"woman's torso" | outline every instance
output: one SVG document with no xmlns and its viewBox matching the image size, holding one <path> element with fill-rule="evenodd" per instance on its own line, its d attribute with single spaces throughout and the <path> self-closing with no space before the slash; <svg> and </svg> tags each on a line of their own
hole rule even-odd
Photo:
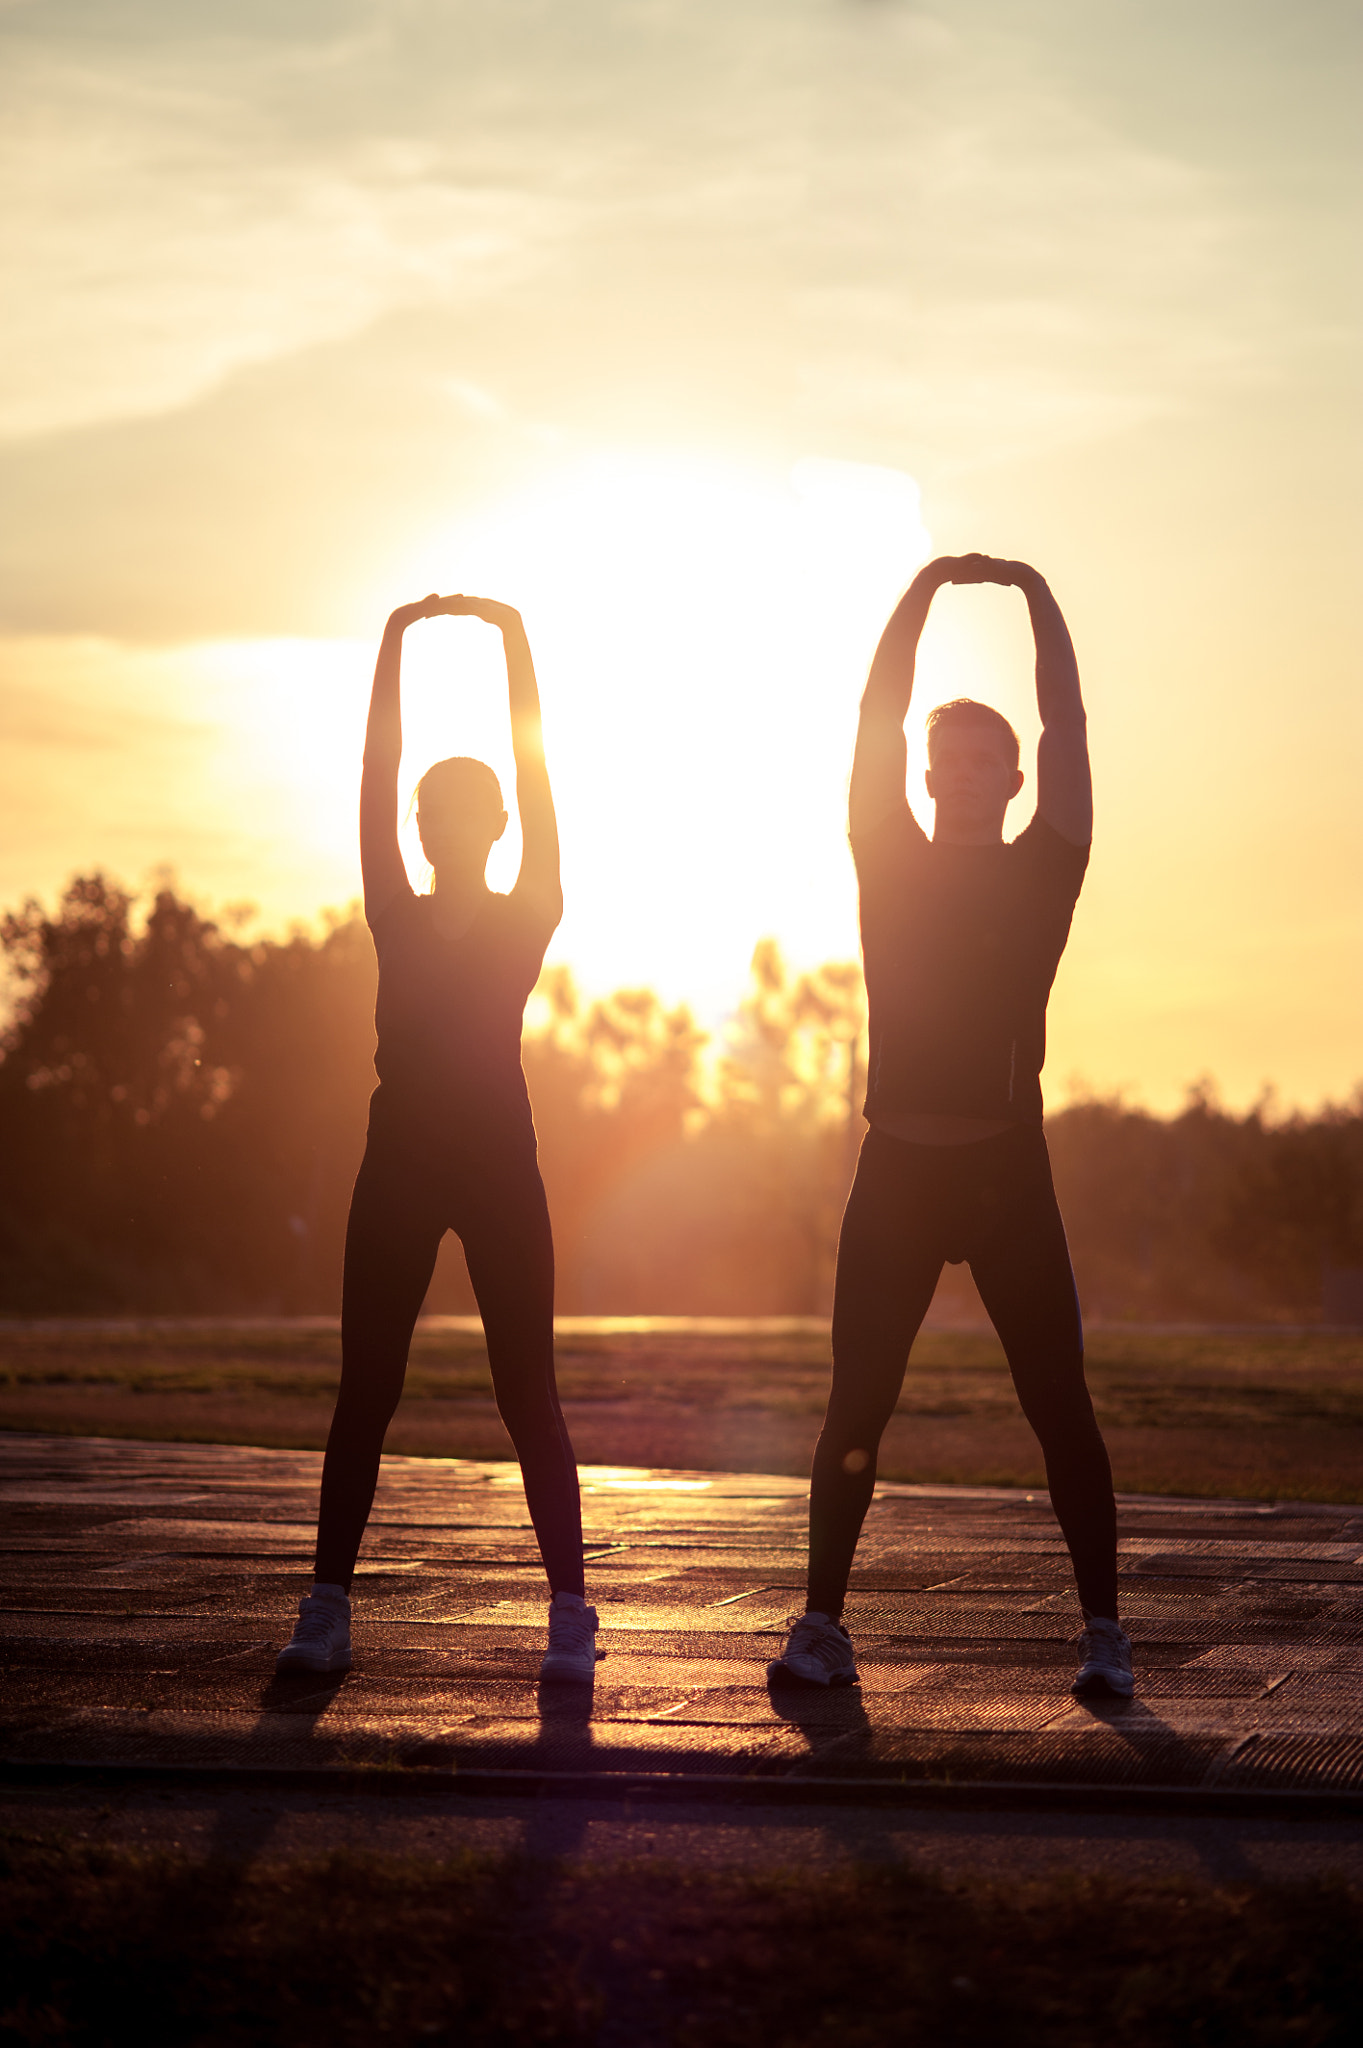
<svg viewBox="0 0 1363 2048">
<path fill-rule="evenodd" d="M 489 894 L 466 929 L 454 938 L 440 932 L 433 897 L 417 897 L 409 888 L 384 908 L 371 926 L 379 964 L 375 1064 L 380 1083 L 371 1107 L 371 1126 L 422 1147 L 481 1139 L 504 1142 L 535 1137 L 521 1060 L 521 1034 L 525 1004 L 535 984 L 553 928 L 552 921 L 522 896 Z"/>
</svg>

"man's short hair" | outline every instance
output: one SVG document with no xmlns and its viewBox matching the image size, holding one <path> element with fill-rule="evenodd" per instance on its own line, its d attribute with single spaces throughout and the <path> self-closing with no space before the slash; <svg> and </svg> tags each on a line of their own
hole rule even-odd
<svg viewBox="0 0 1363 2048">
<path fill-rule="evenodd" d="M 958 723 L 967 719 L 986 722 L 992 727 L 1012 767 L 1017 768 L 1020 760 L 1020 741 L 1010 723 L 995 709 L 978 701 L 965 698 L 950 701 L 936 707 L 927 715 L 926 726 L 929 761 L 933 758 L 935 740 L 939 729 L 945 723 Z"/>
</svg>

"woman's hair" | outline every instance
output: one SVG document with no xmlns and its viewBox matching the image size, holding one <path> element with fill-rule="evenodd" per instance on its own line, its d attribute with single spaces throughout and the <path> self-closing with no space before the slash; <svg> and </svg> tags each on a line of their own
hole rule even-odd
<svg viewBox="0 0 1363 2048">
<path fill-rule="evenodd" d="M 504 809 L 502 790 L 496 774 L 488 764 L 470 757 L 451 757 L 433 764 L 419 780 L 415 795 L 419 825 L 422 806 L 436 806 L 451 802 L 497 814 Z"/>
<path fill-rule="evenodd" d="M 996 736 L 1015 769 L 1019 765 L 1020 745 L 1018 737 L 1011 725 L 998 711 L 976 700 L 957 699 L 935 707 L 928 715 L 926 722 L 928 754 L 931 762 L 937 730 L 945 723 L 969 719 L 988 722 L 995 728 Z"/>
</svg>

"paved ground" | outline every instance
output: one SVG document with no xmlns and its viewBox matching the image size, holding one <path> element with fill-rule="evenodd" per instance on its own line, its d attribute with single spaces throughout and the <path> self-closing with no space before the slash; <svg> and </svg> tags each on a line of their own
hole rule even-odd
<svg viewBox="0 0 1363 2048">
<path fill-rule="evenodd" d="M 992 1817 L 952 1821 L 952 1839 L 1005 1859 L 1012 1833 L 1005 1805 L 1123 1809 L 1133 1844 L 1154 1812 L 1232 1813 L 1247 1821 L 1313 1813 L 1324 1833 L 1363 1805 L 1363 1509 L 1125 1500 L 1121 1517 L 1124 1599 L 1137 1654 L 1138 1697 L 1131 1705 L 1079 1706 L 1068 1696 L 1075 1614 L 1066 1558 L 1044 1495 L 882 1487 L 868 1522 L 849 1612 L 864 1683 L 842 1693 L 768 1688 L 764 1673 L 802 1586 L 804 1486 L 771 1476 L 584 1471 L 590 1583 L 607 1652 L 594 1688 L 535 1688 L 545 1596 L 516 1469 L 502 1464 L 389 1459 L 357 1584 L 355 1672 L 341 1681 L 274 1680 L 273 1659 L 306 1584 L 320 1458 L 306 1453 L 12 1435 L 0 1437 L 0 1621 L 6 1680 L 0 1747 L 13 1797 L 53 1813 L 95 1766 L 133 1829 L 158 1810 L 151 1771 L 193 1771 L 176 1796 L 187 1830 L 224 1827 L 212 1802 L 235 1783 L 234 1828 L 250 1827 L 242 1797 L 268 1794 L 269 1828 L 308 1836 L 309 1793 L 427 1794 L 460 1806 L 473 1827 L 530 1841 L 515 1796 L 536 1787 L 578 1842 L 631 1798 L 654 1835 L 680 1844 L 700 1801 L 728 1798 L 736 1842 L 757 1824 L 843 1852 L 888 1837 L 889 1820 L 832 1823 L 831 1807 L 893 1809 L 899 1838 L 933 1834 L 909 1809 L 993 1808 Z M 381 1798 L 398 1835 L 435 1824 L 429 1803 L 401 1820 L 396 1797 Z M 1084 1836 L 1079 1823 L 1055 1821 L 1056 1855 Z"/>
<path fill-rule="evenodd" d="M 341 1847 L 429 1862 L 461 1851 L 514 1852 L 596 1865 L 639 1861 L 706 1871 L 833 1868 L 845 1863 L 905 1863 L 953 1882 L 984 1878 L 1002 1884 L 1076 1876 L 1218 1884 L 1297 1880 L 1332 1874 L 1363 1885 L 1363 1833 L 1356 1820 L 1247 1814 L 1183 1815 L 1044 1810 L 1044 1791 L 1026 1808 L 997 1811 L 877 1803 L 873 1795 L 853 1803 L 740 1806 L 715 1798 L 693 1800 L 489 1793 L 465 1800 L 308 1790 L 145 1782 L 130 1774 L 125 1782 L 0 1784 L 0 1823 L 30 1835 L 182 1852 L 197 1861 L 321 1857 Z"/>
</svg>

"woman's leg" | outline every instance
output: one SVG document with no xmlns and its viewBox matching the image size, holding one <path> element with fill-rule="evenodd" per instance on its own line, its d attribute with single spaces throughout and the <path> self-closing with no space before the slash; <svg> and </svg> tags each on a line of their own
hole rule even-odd
<svg viewBox="0 0 1363 2048">
<path fill-rule="evenodd" d="M 1039 1130 L 1009 1138 L 992 1183 L 991 1219 L 986 1240 L 970 1260 L 977 1286 L 1005 1350 L 1022 1408 L 1042 1447 L 1052 1506 L 1071 1554 L 1081 1605 L 1089 1615 L 1117 1618 L 1116 1515 L 1110 1464 L 1085 1381 L 1081 1317 L 1062 1220 L 1056 1202 L 1044 1139 Z"/>
<path fill-rule="evenodd" d="M 934 1202 L 937 1162 L 925 1150 L 872 1131 L 864 1142 L 840 1233 L 833 1314 L 833 1372 L 828 1407 L 813 1461 L 811 1485 L 808 1608 L 839 1619 L 857 1542 L 873 1493 L 879 1442 L 899 1395 L 911 1346 L 932 1298 L 943 1262 L 940 1205 Z"/>
<path fill-rule="evenodd" d="M 428 1286 L 445 1225 L 416 1165 L 390 1158 L 370 1147 L 366 1152 L 353 1193 L 346 1238 L 342 1306 L 342 1375 L 323 1467 L 315 1573 L 317 1581 L 349 1587 L 374 1494 L 384 1437 L 401 1394 L 412 1332 Z"/>
<path fill-rule="evenodd" d="M 553 1346 L 554 1257 L 550 1221 L 541 1177 L 532 1152 L 497 1160 L 471 1180 L 455 1220 L 482 1318 L 497 1405 L 519 1459 L 529 1509 L 552 1592 L 584 1595 L 581 1516 L 576 1460 L 556 1392 Z"/>
</svg>

